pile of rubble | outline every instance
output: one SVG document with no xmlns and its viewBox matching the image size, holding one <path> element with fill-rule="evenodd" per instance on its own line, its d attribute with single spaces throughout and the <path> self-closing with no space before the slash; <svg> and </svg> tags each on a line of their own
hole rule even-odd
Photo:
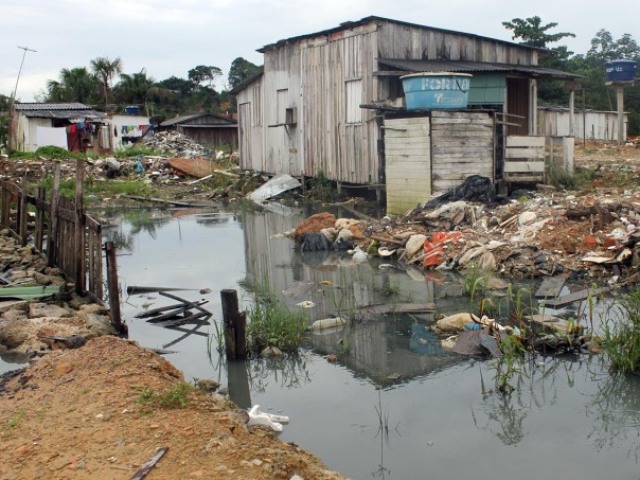
<svg viewBox="0 0 640 480">
<path fill-rule="evenodd" d="M 0 234 L 0 284 L 0 353 L 6 361 L 13 355 L 26 355 L 31 356 L 49 351 L 61 340 L 70 339 L 79 339 L 83 341 L 91 337 L 115 333 L 111 325 L 107 310 L 104 306 L 93 303 L 87 298 L 79 297 L 71 293 L 72 286 L 68 285 L 58 269 L 48 267 L 45 260 L 30 246 L 21 246 L 8 230 L 3 230 Z"/>
<path fill-rule="evenodd" d="M 201 157 L 209 154 L 204 147 L 193 140 L 183 135 L 176 131 L 161 131 L 151 135 L 149 134 L 142 139 L 143 144 L 168 156 L 189 158 L 196 157 Z"/>
</svg>

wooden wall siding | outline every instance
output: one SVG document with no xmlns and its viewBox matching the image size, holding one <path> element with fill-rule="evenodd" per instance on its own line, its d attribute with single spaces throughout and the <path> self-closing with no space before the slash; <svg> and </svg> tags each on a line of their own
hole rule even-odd
<svg viewBox="0 0 640 480">
<path fill-rule="evenodd" d="M 429 30 L 386 22 L 381 22 L 378 29 L 378 58 L 397 58 L 443 60 L 463 60 L 468 61 L 508 63 L 526 65 L 536 65 L 538 60 L 536 51 L 512 45 L 455 33 L 451 33 Z"/>
<path fill-rule="evenodd" d="M 595 111 L 587 111 L 587 112 L 576 110 L 575 115 L 575 122 L 573 134 L 575 138 L 584 139 L 586 130 L 586 139 L 597 140 L 617 140 L 618 123 L 617 112 Z M 559 137 L 572 136 L 570 129 L 570 114 L 568 110 L 551 110 L 543 108 L 538 108 L 538 134 L 550 137 Z M 625 113 L 625 130 L 624 135 L 626 139 L 626 129 L 628 117 Z"/>
<path fill-rule="evenodd" d="M 204 145 L 211 145 L 217 147 L 231 146 L 236 147 L 238 144 L 238 132 L 237 128 L 198 128 L 178 126 L 177 131 L 192 139 L 198 143 Z"/>
<path fill-rule="evenodd" d="M 423 117 L 392 119 L 386 119 L 384 123 L 385 165 L 387 208 L 387 214 L 401 215 L 430 198 L 431 194 L 430 122 L 428 116 Z"/>
<path fill-rule="evenodd" d="M 265 74 L 263 78 L 264 151 L 265 149 L 264 167 L 261 171 L 272 174 L 285 173 L 295 176 L 300 176 L 303 172 L 301 158 L 298 154 L 299 137 L 300 85 L 300 44 L 295 44 L 272 50 L 265 53 Z M 298 125 L 281 126 L 284 115 L 283 108 L 294 108 L 298 114 Z M 285 98 L 279 97 L 278 92 L 286 91 Z"/>
<path fill-rule="evenodd" d="M 494 180 L 494 118 L 488 113 L 433 111 L 431 117 L 431 130 L 432 194 L 441 194 L 458 185 L 466 178 L 471 175 L 481 175 Z"/>
<path fill-rule="evenodd" d="M 505 149 L 504 179 L 507 181 L 541 182 L 545 182 L 545 147 L 546 141 L 545 137 L 521 136 L 508 136 Z"/>
<path fill-rule="evenodd" d="M 371 32 L 358 28 L 359 34 L 349 31 L 326 42 L 303 42 L 301 52 L 301 77 L 303 96 L 302 102 L 303 122 L 301 135 L 304 154 L 304 175 L 314 176 L 321 170 L 328 179 L 357 184 L 378 183 L 378 160 L 375 148 L 370 148 L 377 142 L 377 127 L 373 121 L 374 113 L 370 110 L 361 110 L 360 122 L 347 124 L 347 88 L 352 93 L 359 91 L 359 98 L 349 97 L 351 108 L 372 101 L 375 81 L 371 74 L 374 69 L 374 39 Z M 357 81 L 359 88 L 353 88 Z"/>
<path fill-rule="evenodd" d="M 248 87 L 238 93 L 237 97 L 237 101 L 239 113 L 238 118 L 238 129 L 240 157 L 240 165 L 244 169 L 261 172 L 267 172 L 264 151 L 264 144 L 265 126 L 263 100 L 264 96 L 263 89 L 263 76 L 256 80 Z M 260 105 L 256 106 L 257 101 Z"/>
</svg>

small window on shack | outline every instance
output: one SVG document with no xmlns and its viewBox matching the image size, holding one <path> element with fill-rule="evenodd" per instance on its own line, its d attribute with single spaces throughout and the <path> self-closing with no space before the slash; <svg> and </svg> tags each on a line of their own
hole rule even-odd
<svg viewBox="0 0 640 480">
<path fill-rule="evenodd" d="M 362 119 L 362 109 L 359 107 L 362 102 L 362 79 L 355 79 L 353 80 L 347 80 L 345 83 L 346 115 L 346 124 L 352 124 L 361 123 Z"/>
</svg>

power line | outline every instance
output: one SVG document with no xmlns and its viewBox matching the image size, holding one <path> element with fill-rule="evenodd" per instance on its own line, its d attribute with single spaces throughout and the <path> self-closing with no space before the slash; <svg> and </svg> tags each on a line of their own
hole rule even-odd
<svg viewBox="0 0 640 480">
<path fill-rule="evenodd" d="M 27 51 L 33 52 L 37 52 L 36 50 L 23 46 L 18 46 L 17 48 L 23 50 L 23 54 L 18 74 L 15 87 L 11 98 L 11 104 L 13 104 L 15 100 L 16 95 L 20 76 L 22 70 L 26 55 Z"/>
</svg>

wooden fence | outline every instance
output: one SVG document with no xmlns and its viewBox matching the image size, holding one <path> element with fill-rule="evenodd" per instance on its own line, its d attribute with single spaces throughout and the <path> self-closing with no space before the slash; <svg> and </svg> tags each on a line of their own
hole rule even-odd
<svg viewBox="0 0 640 480">
<path fill-rule="evenodd" d="M 48 266 L 59 268 L 66 278 L 73 281 L 75 290 L 80 295 L 88 295 L 95 301 L 104 304 L 102 226 L 98 221 L 84 212 L 83 197 L 84 161 L 78 160 L 76 164 L 76 190 L 75 201 L 60 196 L 60 165 L 55 166 L 54 183 L 50 199 L 45 199 L 45 188 L 38 187 L 36 197 L 29 194 L 27 177 L 23 176 L 19 185 L 6 180 L 1 182 L 0 228 L 7 228 L 20 239 L 22 245 L 27 245 L 31 236 L 35 248 L 47 261 Z M 115 288 L 109 288 L 109 303 L 111 307 L 111 322 L 119 333 L 123 333 L 126 328 L 120 317 L 119 299 L 115 263 L 115 252 L 107 256 L 108 282 L 115 282 Z"/>
</svg>

